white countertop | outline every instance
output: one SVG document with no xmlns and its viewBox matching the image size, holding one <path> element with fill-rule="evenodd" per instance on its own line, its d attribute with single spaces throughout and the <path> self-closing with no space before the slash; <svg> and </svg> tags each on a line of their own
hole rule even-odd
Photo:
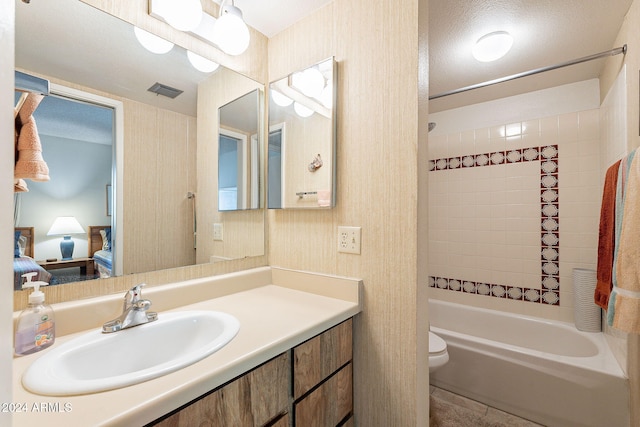
<svg viewBox="0 0 640 427">
<path fill-rule="evenodd" d="M 79 332 L 57 337 L 54 346 L 29 356 L 15 357 L 13 367 L 13 423 L 14 427 L 29 426 L 141 426 L 152 421 L 346 319 L 360 312 L 360 295 L 362 283 L 358 280 L 319 275 L 267 268 L 274 284 L 258 284 L 254 287 L 243 285 L 244 290 L 164 311 L 199 310 L 214 310 L 226 312 L 237 317 L 241 325 L 237 336 L 222 349 L 194 364 L 177 371 L 152 380 L 120 389 L 86 395 L 62 397 L 42 396 L 28 392 L 21 386 L 21 376 L 31 363 L 51 349 L 85 332 Z M 143 291 L 144 297 L 154 301 L 152 293 Z M 183 288 L 173 285 L 173 292 L 184 292 Z M 216 284 L 224 282 L 224 277 L 216 276 Z M 162 316 L 161 308 L 153 307 Z M 238 272 L 232 278 L 237 281 Z M 67 312 L 62 318 L 70 318 Z"/>
</svg>

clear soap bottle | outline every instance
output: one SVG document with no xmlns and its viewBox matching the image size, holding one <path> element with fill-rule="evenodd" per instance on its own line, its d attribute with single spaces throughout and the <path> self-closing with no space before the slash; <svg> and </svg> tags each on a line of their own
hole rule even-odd
<svg viewBox="0 0 640 427">
<path fill-rule="evenodd" d="M 40 287 L 48 285 L 48 282 L 34 281 L 30 281 L 37 273 L 25 273 L 26 281 L 22 286 L 23 288 L 33 288 L 34 290 L 29 296 L 29 300 L 28 307 L 21 312 L 17 322 L 15 336 L 15 353 L 18 355 L 27 355 L 44 349 L 52 345 L 55 340 L 55 322 L 53 309 L 48 305 L 44 303 L 45 297 L 44 293 L 40 291 Z"/>
</svg>

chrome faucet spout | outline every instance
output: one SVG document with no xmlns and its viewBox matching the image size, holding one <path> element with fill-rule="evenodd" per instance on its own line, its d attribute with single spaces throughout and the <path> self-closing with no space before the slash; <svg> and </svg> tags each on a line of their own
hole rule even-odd
<svg viewBox="0 0 640 427">
<path fill-rule="evenodd" d="M 128 290 L 124 297 L 123 312 L 119 317 L 103 324 L 103 333 L 108 333 L 115 332 L 126 329 L 146 323 L 157 320 L 157 313 L 148 311 L 151 305 L 151 301 L 146 299 L 141 299 L 141 289 L 145 284 L 139 284 Z"/>
</svg>

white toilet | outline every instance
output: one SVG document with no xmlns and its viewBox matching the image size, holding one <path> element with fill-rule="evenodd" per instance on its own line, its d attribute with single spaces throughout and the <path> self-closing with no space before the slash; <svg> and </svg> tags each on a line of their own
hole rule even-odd
<svg viewBox="0 0 640 427">
<path fill-rule="evenodd" d="M 429 372 L 431 373 L 438 369 L 447 363 L 449 359 L 446 342 L 440 337 L 433 332 L 429 331 Z"/>
</svg>

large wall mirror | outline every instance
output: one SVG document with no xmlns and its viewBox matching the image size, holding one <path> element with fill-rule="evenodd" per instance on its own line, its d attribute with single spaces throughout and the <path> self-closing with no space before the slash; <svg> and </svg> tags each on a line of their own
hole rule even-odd
<svg viewBox="0 0 640 427">
<path fill-rule="evenodd" d="M 335 206 L 336 172 L 336 63 L 333 57 L 270 83 L 268 159 L 268 186 L 267 207 L 273 209 L 308 208 L 329 208 Z"/>
<path fill-rule="evenodd" d="M 16 70 L 52 80 L 54 86 L 66 88 L 49 96 L 34 116 L 42 125 L 43 160 L 64 165 L 50 180 L 33 186 L 33 191 L 21 194 L 22 203 L 16 227 L 32 229 L 33 259 L 40 261 L 61 257 L 58 245 L 63 236 L 46 236 L 57 216 L 75 216 L 85 233 L 71 235 L 75 242 L 74 259 L 90 256 L 89 229 L 110 227 L 112 237 L 119 233 L 122 263 L 118 268 L 124 275 L 186 266 L 199 263 L 264 255 L 264 211 L 255 210 L 249 220 L 252 224 L 243 227 L 244 212 L 226 212 L 224 217 L 218 216 L 216 191 L 208 183 L 217 181 L 218 108 L 251 91 L 262 99 L 263 84 L 223 67 L 201 71 L 192 66 L 186 50 L 176 45 L 165 54 L 152 54 L 138 42 L 132 25 L 77 0 L 63 0 L 26 3 L 16 0 Z M 107 125 L 71 111 L 87 103 L 67 95 L 75 91 L 95 94 L 122 102 L 122 150 L 112 149 L 116 124 Z M 223 222 L 227 231 L 223 250 L 213 246 L 213 231 L 208 225 Z M 81 266 L 57 284 L 89 278 Z M 54 276 L 61 276 L 67 271 L 59 266 L 49 265 L 47 269 Z M 254 111 L 249 121 L 261 129 L 262 115 Z M 86 136 L 93 133 L 109 133 L 108 137 L 100 139 Z M 101 174 L 83 175 L 82 170 L 96 171 L 99 162 Z M 90 193 L 90 198 L 70 198 L 70 194 Z M 71 106 L 68 114 L 60 101 L 63 97 Z M 46 104 L 53 104 L 54 115 L 48 117 Z M 233 233 L 240 228 L 250 229 L 252 233 Z M 255 132 L 257 145 L 261 144 L 261 132 Z M 118 120 L 117 115 L 106 114 L 111 118 Z M 259 150 L 251 155 L 260 156 Z"/>
</svg>

